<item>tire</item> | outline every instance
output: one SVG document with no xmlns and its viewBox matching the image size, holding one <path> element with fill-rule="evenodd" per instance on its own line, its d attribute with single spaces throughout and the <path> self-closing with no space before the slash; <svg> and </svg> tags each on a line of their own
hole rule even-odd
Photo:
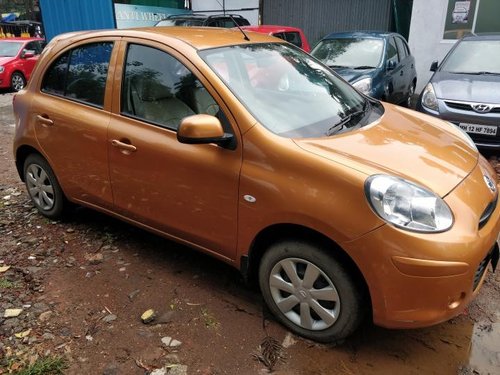
<svg viewBox="0 0 500 375">
<path fill-rule="evenodd" d="M 38 154 L 31 154 L 26 159 L 24 165 L 24 179 L 28 193 L 32 201 L 39 212 L 46 217 L 52 219 L 58 219 L 62 217 L 65 210 L 66 200 L 61 188 L 53 171 L 46 160 Z"/>
<path fill-rule="evenodd" d="M 340 342 L 355 331 L 362 322 L 365 310 L 362 306 L 368 306 L 369 302 L 363 303 L 364 291 L 338 260 L 322 251 L 319 247 L 300 241 L 291 240 L 278 243 L 270 247 L 262 258 L 259 269 L 259 283 L 264 300 L 270 310 L 281 323 L 300 336 L 319 342 Z M 319 299 L 319 295 L 326 299 Z"/>
<path fill-rule="evenodd" d="M 16 92 L 22 90 L 26 85 L 26 80 L 23 74 L 19 72 L 14 72 L 11 76 L 11 89 Z"/>
</svg>

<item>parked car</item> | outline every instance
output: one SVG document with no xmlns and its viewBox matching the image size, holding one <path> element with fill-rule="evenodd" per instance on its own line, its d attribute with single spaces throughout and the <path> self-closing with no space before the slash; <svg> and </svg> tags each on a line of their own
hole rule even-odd
<svg viewBox="0 0 500 375">
<path fill-rule="evenodd" d="M 299 28 L 286 26 L 266 25 L 259 26 L 243 26 L 242 29 L 245 30 L 262 33 L 274 36 L 284 40 L 301 48 L 306 52 L 310 52 L 311 49 L 306 37 L 302 30 Z"/>
<path fill-rule="evenodd" d="M 215 27 L 230 28 L 238 26 L 243 26 L 250 25 L 250 22 L 245 18 L 240 15 L 234 14 L 205 15 L 203 14 L 178 14 L 176 15 L 170 15 L 166 18 L 158 22 L 155 26 L 202 26 Z"/>
<path fill-rule="evenodd" d="M 10 88 L 15 91 L 19 91 L 25 87 L 27 81 L 30 77 L 32 71 L 44 46 L 45 40 L 38 38 L 8 38 L 0 40 L 0 88 Z"/>
<path fill-rule="evenodd" d="M 101 211 L 212 255 L 239 269 L 249 282 L 258 282 L 267 306 L 283 324 L 299 335 L 319 341 L 339 340 L 351 334 L 366 316 L 383 327 L 402 328 L 426 326 L 442 322 L 462 312 L 479 290 L 490 263 L 495 270 L 499 255 L 497 240 L 500 224 L 496 173 L 478 151 L 466 133 L 444 121 L 364 96 L 310 55 L 275 38 L 254 32 L 246 39 L 239 30 L 168 27 L 73 33 L 54 38 L 38 62 L 29 85 L 14 97 L 15 129 L 14 150 L 16 167 L 36 208 L 50 220 L 62 216 L 69 201 Z"/>
<path fill-rule="evenodd" d="M 456 43 L 439 66 L 437 61 L 432 62 L 431 69 L 434 73 L 422 92 L 417 104 L 417 110 L 447 120 L 460 127 L 468 133 L 480 148 L 487 149 L 500 149 L 500 49 L 500 35 L 466 36 Z"/>
<path fill-rule="evenodd" d="M 333 69 L 362 93 L 384 101 L 411 106 L 411 99 L 414 94 L 417 80 L 415 61 L 405 40 L 401 35 L 395 33 L 377 32 L 344 32 L 329 34 L 314 47 L 311 54 Z"/>
</svg>

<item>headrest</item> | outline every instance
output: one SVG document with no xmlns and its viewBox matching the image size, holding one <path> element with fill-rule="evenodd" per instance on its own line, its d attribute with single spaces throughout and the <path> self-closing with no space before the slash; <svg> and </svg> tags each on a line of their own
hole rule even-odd
<svg viewBox="0 0 500 375">
<path fill-rule="evenodd" d="M 139 76 L 134 76 L 131 80 L 131 89 L 135 91 L 140 100 L 149 102 L 174 97 L 169 87 L 162 84 L 156 80 Z"/>
</svg>

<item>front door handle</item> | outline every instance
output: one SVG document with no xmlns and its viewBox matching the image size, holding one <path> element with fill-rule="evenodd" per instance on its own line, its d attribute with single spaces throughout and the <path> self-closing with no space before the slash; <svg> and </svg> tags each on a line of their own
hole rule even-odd
<svg viewBox="0 0 500 375">
<path fill-rule="evenodd" d="M 116 147 L 121 149 L 127 153 L 135 152 L 137 150 L 136 146 L 133 145 L 129 143 L 126 143 L 115 139 L 111 141 L 112 146 Z"/>
<path fill-rule="evenodd" d="M 53 126 L 54 124 L 53 120 L 52 120 L 46 115 L 37 115 L 36 117 L 38 121 L 39 122 L 45 127 Z"/>
</svg>

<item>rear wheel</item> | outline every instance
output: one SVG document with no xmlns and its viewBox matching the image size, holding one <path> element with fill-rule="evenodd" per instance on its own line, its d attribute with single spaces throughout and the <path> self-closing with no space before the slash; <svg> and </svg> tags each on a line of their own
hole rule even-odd
<svg viewBox="0 0 500 375">
<path fill-rule="evenodd" d="M 11 76 L 11 89 L 17 92 L 18 91 L 22 90 L 25 86 L 26 84 L 26 80 L 22 73 L 18 72 L 14 72 Z"/>
<path fill-rule="evenodd" d="M 56 219 L 62 216 L 65 206 L 65 198 L 61 188 L 53 171 L 46 160 L 41 156 L 37 154 L 31 154 L 26 159 L 24 165 L 24 177 L 26 186 L 31 199 L 40 213 L 45 216 L 52 219 Z"/>
<path fill-rule="evenodd" d="M 271 311 L 282 323 L 296 333 L 309 339 L 322 342 L 331 342 L 341 340 L 353 333 L 362 320 L 365 307 L 362 302 L 363 295 L 362 290 L 341 263 L 318 247 L 301 241 L 284 241 L 271 246 L 262 258 L 259 270 L 259 283 L 265 301 Z"/>
</svg>

